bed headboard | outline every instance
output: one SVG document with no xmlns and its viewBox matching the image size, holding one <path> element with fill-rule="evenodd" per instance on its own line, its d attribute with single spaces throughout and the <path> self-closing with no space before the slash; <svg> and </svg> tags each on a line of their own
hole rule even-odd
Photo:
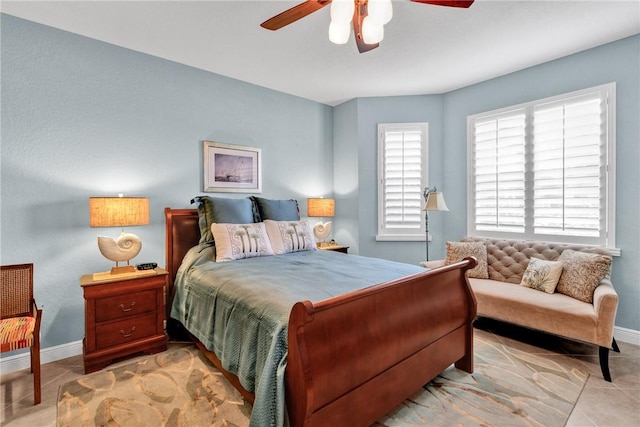
<svg viewBox="0 0 640 427">
<path fill-rule="evenodd" d="M 167 289 L 167 295 L 169 299 L 166 304 L 169 306 L 173 295 L 173 285 L 179 267 L 184 257 L 188 250 L 199 243 L 200 237 L 200 232 L 198 220 L 198 214 L 196 209 L 172 209 L 167 207 L 165 210 L 166 234 L 165 244 L 166 262 L 166 269 L 169 273 L 169 289 Z"/>
</svg>

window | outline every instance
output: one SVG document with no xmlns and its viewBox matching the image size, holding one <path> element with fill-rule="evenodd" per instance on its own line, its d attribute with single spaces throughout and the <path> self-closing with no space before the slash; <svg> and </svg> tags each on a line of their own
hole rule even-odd
<svg viewBox="0 0 640 427">
<path fill-rule="evenodd" d="M 378 191 L 378 229 L 377 240 L 425 240 L 424 216 L 422 210 L 424 204 L 423 191 L 426 186 L 427 169 L 428 123 L 403 123 L 399 124 L 378 124 L 378 174 L 379 178 Z"/>
<path fill-rule="evenodd" d="M 468 235 L 566 242 L 614 248 L 614 197 L 615 135 L 614 131 L 615 83 L 468 117 L 469 166 Z"/>
</svg>

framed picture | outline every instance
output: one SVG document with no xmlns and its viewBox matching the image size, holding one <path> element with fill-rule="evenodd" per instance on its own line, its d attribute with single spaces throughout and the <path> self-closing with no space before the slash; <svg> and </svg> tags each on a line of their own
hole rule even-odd
<svg viewBox="0 0 640 427">
<path fill-rule="evenodd" d="M 204 192 L 236 192 L 261 193 L 261 149 L 259 148 L 227 144 L 209 141 L 204 141 Z"/>
</svg>

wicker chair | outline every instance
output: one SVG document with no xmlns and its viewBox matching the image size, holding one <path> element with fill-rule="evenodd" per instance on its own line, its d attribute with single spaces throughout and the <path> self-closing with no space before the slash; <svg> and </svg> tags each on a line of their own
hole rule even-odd
<svg viewBox="0 0 640 427">
<path fill-rule="evenodd" d="M 39 404 L 41 399 L 40 352 L 40 329 L 42 310 L 37 308 L 33 295 L 33 264 L 1 266 L 0 295 L 2 303 L 0 307 L 0 327 L 1 353 L 12 351 L 23 348 L 30 347 L 31 365 L 31 371 L 34 375 L 34 404 Z"/>
</svg>

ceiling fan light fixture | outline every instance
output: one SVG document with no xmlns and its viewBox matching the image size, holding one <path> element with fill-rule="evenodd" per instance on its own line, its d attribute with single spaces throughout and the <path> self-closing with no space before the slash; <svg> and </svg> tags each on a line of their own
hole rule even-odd
<svg viewBox="0 0 640 427">
<path fill-rule="evenodd" d="M 261 27 L 270 30 L 277 30 L 301 19 L 331 4 L 331 22 L 329 30 L 329 39 L 336 44 L 345 44 L 351 32 L 351 25 L 354 30 L 356 45 L 360 53 L 367 52 L 378 47 L 384 36 L 384 26 L 392 19 L 393 13 L 392 0 L 307 0 L 274 16 L 262 23 Z M 418 3 L 459 8 L 469 8 L 476 0 L 409 0 Z"/>
<path fill-rule="evenodd" d="M 374 44 L 379 43 L 383 40 L 384 36 L 384 26 L 376 22 L 370 18 L 370 15 L 364 18 L 362 25 L 362 33 L 363 41 L 367 44 Z"/>
<path fill-rule="evenodd" d="M 336 44 L 346 44 L 350 37 L 351 31 L 351 27 L 350 22 L 345 24 L 340 22 L 331 21 L 329 28 L 329 37 L 330 41 Z"/>
<path fill-rule="evenodd" d="M 346 24 L 350 23 L 353 17 L 354 12 L 355 8 L 355 4 L 354 0 L 333 0 L 331 4 L 330 15 L 331 13 L 331 20 L 333 24 L 333 22 Z"/>
<path fill-rule="evenodd" d="M 392 19 L 393 15 L 393 11 L 392 4 L 391 0 L 369 0 L 367 8 L 369 17 L 378 24 L 382 25 L 386 25 Z"/>
</svg>

